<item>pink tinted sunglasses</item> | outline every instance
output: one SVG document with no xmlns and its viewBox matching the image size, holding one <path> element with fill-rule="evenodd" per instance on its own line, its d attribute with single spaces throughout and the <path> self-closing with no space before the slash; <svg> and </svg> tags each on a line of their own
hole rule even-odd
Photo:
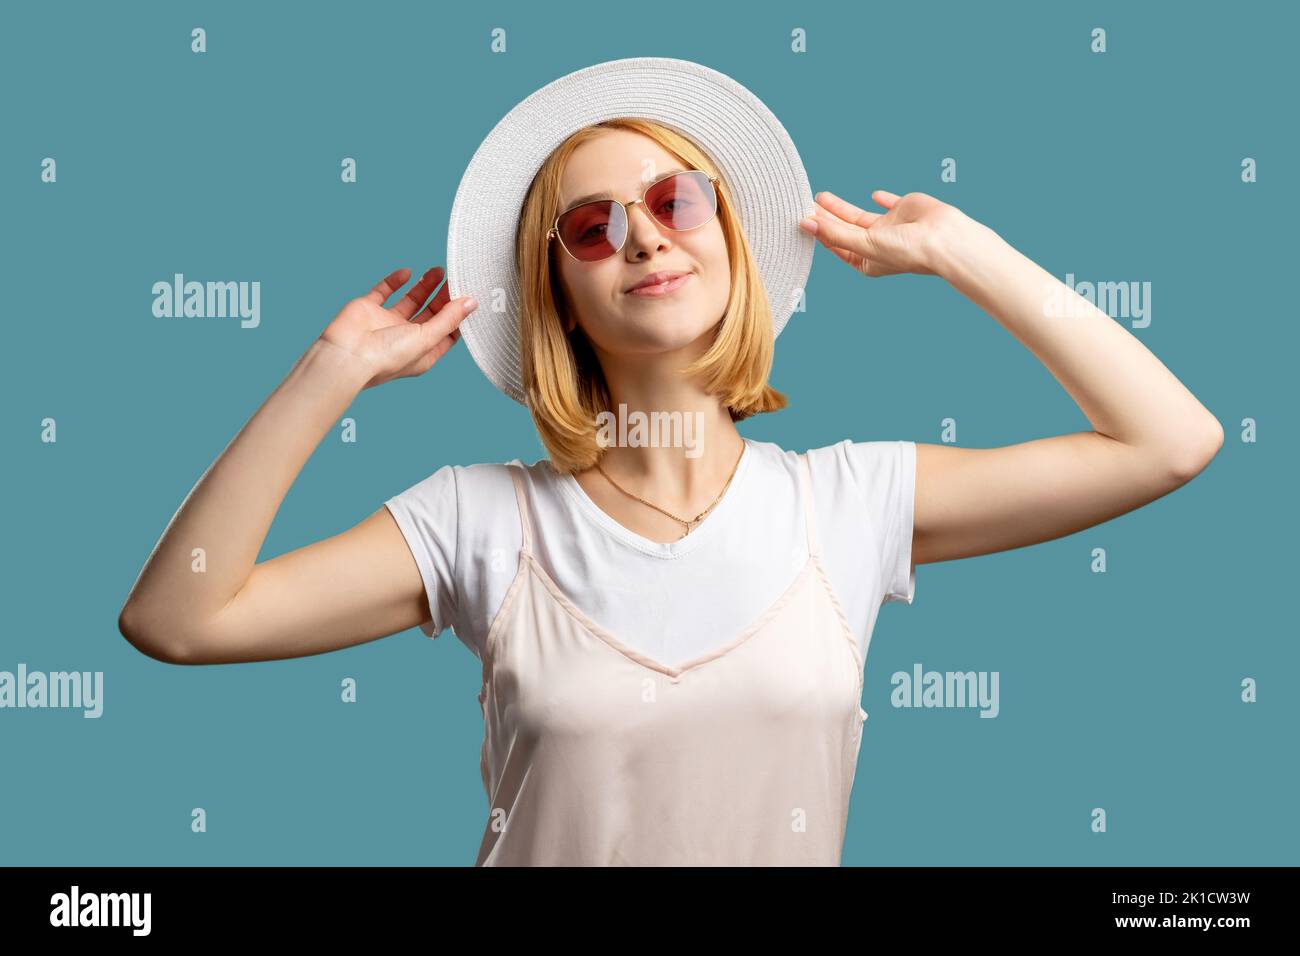
<svg viewBox="0 0 1300 956">
<path fill-rule="evenodd" d="M 623 246 L 629 232 L 630 208 L 640 202 L 656 222 L 671 230 L 682 231 L 698 228 L 714 218 L 718 207 L 716 184 L 718 179 L 700 170 L 686 170 L 668 174 L 648 184 L 639 198 L 625 204 L 613 199 L 600 199 L 579 203 L 560 214 L 547 234 L 547 241 L 558 237 L 561 245 L 572 258 L 586 262 L 598 261 L 616 254 Z"/>
</svg>

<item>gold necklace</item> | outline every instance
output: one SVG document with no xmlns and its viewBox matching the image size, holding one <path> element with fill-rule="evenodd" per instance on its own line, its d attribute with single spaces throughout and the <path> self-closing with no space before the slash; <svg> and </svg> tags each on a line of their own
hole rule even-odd
<svg viewBox="0 0 1300 956">
<path fill-rule="evenodd" d="M 726 491 L 737 470 L 744 451 L 744 442 L 742 438 L 741 450 L 727 480 L 713 502 L 693 518 L 687 519 L 677 516 L 624 488 L 612 479 L 604 470 L 600 463 L 596 463 L 597 470 L 618 489 L 627 495 L 666 515 L 683 524 L 686 528 L 681 537 L 686 537 L 693 530 L 692 526 L 699 523 L 702 519 L 717 503 Z"/>
</svg>

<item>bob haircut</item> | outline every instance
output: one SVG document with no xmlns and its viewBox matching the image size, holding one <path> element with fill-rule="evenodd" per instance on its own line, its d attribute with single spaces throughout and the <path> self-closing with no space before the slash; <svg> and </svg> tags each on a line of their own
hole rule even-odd
<svg viewBox="0 0 1300 956">
<path fill-rule="evenodd" d="M 635 131 L 656 142 L 686 166 L 717 176 L 718 216 L 727 246 L 731 280 L 729 298 L 709 350 L 680 373 L 697 378 L 702 388 L 725 404 L 733 422 L 786 407 L 787 397 L 767 384 L 773 359 L 774 339 L 769 302 L 753 255 L 740 223 L 728 187 L 710 158 L 685 135 L 647 119 L 620 117 L 576 130 L 548 156 L 535 176 L 522 205 L 514 252 L 520 281 L 519 355 L 526 402 L 554 469 L 565 474 L 593 467 L 604 452 L 597 436 L 600 412 L 613 411 L 605 377 L 588 339 L 564 303 L 555 256 L 564 252 L 545 238 L 559 211 L 561 175 L 569 156 L 580 145 L 612 129 Z"/>
</svg>

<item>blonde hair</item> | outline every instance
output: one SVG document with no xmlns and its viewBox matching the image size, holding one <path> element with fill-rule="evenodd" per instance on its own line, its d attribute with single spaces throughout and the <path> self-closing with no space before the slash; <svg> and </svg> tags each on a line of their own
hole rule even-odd
<svg viewBox="0 0 1300 956">
<path fill-rule="evenodd" d="M 732 282 L 728 302 L 711 347 L 681 373 L 698 377 L 703 389 L 723 401 L 733 421 L 787 407 L 787 397 L 767 384 L 774 351 L 772 320 L 767 294 L 727 186 L 709 157 L 683 134 L 648 120 L 622 117 L 586 127 L 571 135 L 548 156 L 536 175 L 523 202 L 516 238 L 516 261 L 520 282 L 519 339 L 524 396 L 554 469 L 567 474 L 595 465 L 605 450 L 597 441 L 597 414 L 612 410 L 608 387 L 594 351 L 577 321 L 567 333 L 556 257 L 565 252 L 545 238 L 559 210 L 560 179 L 567 160 L 577 147 L 609 130 L 626 130 L 644 134 L 687 166 L 717 176 L 718 215 L 727 247 Z"/>
</svg>

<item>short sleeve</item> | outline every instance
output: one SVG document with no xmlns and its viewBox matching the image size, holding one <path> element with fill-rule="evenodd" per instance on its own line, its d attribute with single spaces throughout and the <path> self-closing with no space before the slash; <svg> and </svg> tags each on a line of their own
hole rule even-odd
<svg viewBox="0 0 1300 956">
<path fill-rule="evenodd" d="M 888 441 L 854 442 L 845 440 L 842 444 L 851 471 L 877 536 L 884 597 L 882 603 L 893 601 L 909 604 L 913 602 L 915 587 L 915 567 L 912 561 L 916 463 L 916 443 L 911 441 Z"/>
<path fill-rule="evenodd" d="M 431 618 L 419 626 L 426 637 L 435 638 L 454 622 L 456 610 L 455 587 L 458 523 L 458 486 L 455 466 L 447 464 L 420 482 L 387 500 L 385 504 L 404 537 L 423 580 Z"/>
</svg>

